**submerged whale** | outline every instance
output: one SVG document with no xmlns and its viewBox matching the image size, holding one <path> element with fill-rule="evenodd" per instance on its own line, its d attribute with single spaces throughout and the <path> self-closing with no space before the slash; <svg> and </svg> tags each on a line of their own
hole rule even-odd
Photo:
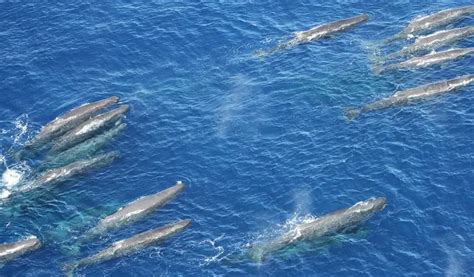
<svg viewBox="0 0 474 277">
<path fill-rule="evenodd" d="M 109 247 L 92 256 L 82 259 L 77 262 L 65 265 L 64 270 L 67 275 L 71 275 L 76 268 L 99 263 L 136 252 L 148 246 L 162 241 L 184 230 L 191 224 L 191 220 L 185 219 L 165 226 L 160 228 L 150 230 L 133 236 L 127 239 L 121 240 L 114 243 Z"/>
<path fill-rule="evenodd" d="M 122 130 L 126 128 L 126 123 L 121 123 L 104 132 L 81 143 L 60 153 L 56 155 L 52 155 L 47 157 L 45 163 L 40 168 L 55 168 L 60 167 L 81 159 L 85 159 L 95 154 L 107 144 L 111 142 L 115 137 L 119 135 Z"/>
<path fill-rule="evenodd" d="M 114 213 L 100 220 L 97 226 L 88 231 L 86 234 L 88 238 L 94 235 L 101 234 L 108 230 L 120 227 L 125 224 L 128 224 L 140 219 L 150 213 L 163 206 L 170 201 L 175 198 L 177 194 L 181 192 L 184 188 L 184 184 L 182 182 L 178 181 L 174 186 L 154 194 L 141 197 L 133 201 L 122 207 Z"/>
<path fill-rule="evenodd" d="M 96 113 L 110 105 L 114 104 L 118 102 L 119 98 L 114 96 L 98 101 L 91 103 L 87 103 L 76 108 L 62 115 L 55 118 L 54 120 L 42 127 L 40 131 L 33 140 L 27 143 L 26 148 L 35 148 L 41 144 L 49 142 L 52 139 L 62 135 L 66 132 L 80 124 L 96 114 Z"/>
<path fill-rule="evenodd" d="M 377 212 L 383 210 L 386 205 L 386 198 L 371 198 L 367 200 L 359 202 L 348 208 L 338 210 L 315 219 L 298 225 L 294 228 L 284 234 L 273 240 L 266 242 L 254 244 L 251 248 L 249 253 L 251 258 L 258 262 L 263 261 L 268 255 L 284 248 L 299 241 L 320 239 L 326 236 L 344 232 L 355 228 L 369 219 Z"/>
<path fill-rule="evenodd" d="M 402 31 L 389 40 L 390 41 L 407 38 L 411 35 L 413 35 L 434 29 L 434 28 L 444 26 L 449 24 L 463 17 L 468 16 L 474 13 L 474 6 L 466 6 L 444 10 L 436 13 L 415 19 L 408 24 Z"/>
<path fill-rule="evenodd" d="M 50 154 L 58 153 L 78 144 L 94 136 L 105 128 L 109 127 L 120 119 L 122 118 L 123 114 L 128 111 L 128 105 L 122 105 L 115 109 L 91 118 L 65 134 L 56 141 L 50 150 Z"/>
<path fill-rule="evenodd" d="M 35 250 L 41 247 L 41 242 L 38 238 L 34 236 L 27 237 L 28 238 L 11 243 L 0 244 L 0 263 L 2 264 L 20 256 Z"/>
<path fill-rule="evenodd" d="M 106 165 L 110 163 L 119 156 L 117 152 L 108 152 L 110 153 L 101 154 L 88 159 L 80 160 L 77 161 L 62 167 L 49 170 L 43 173 L 35 179 L 26 183 L 18 188 L 15 192 L 24 192 L 32 190 L 36 188 L 61 182 L 65 180 L 86 172 L 95 168 Z"/>
<path fill-rule="evenodd" d="M 445 80 L 421 86 L 402 91 L 395 92 L 392 96 L 382 99 L 359 108 L 351 108 L 346 111 L 346 117 L 350 120 L 356 117 L 362 113 L 368 112 L 385 108 L 398 105 L 406 104 L 412 101 L 426 98 L 454 91 L 459 88 L 466 86 L 474 82 L 474 74 L 471 74 L 448 80 Z"/>
<path fill-rule="evenodd" d="M 380 67 L 377 67 L 373 70 L 377 73 L 381 73 L 387 71 L 406 68 L 415 68 L 428 67 L 433 65 L 442 63 L 465 57 L 469 55 L 474 53 L 474 47 L 472 48 L 460 48 L 437 52 L 418 57 L 414 57 L 408 60 L 398 63 Z"/>
<path fill-rule="evenodd" d="M 294 32 L 294 38 L 287 42 L 279 44 L 276 48 L 272 49 L 267 52 L 264 51 L 257 53 L 257 56 L 263 56 L 271 54 L 278 51 L 290 48 L 299 44 L 305 43 L 323 38 L 335 33 L 344 31 L 368 20 L 368 14 L 363 14 L 357 16 L 324 24 L 316 26 L 308 30 L 304 31 Z"/>
<path fill-rule="evenodd" d="M 470 36 L 474 35 L 474 26 L 470 26 L 466 27 L 458 28 L 447 30 L 442 30 L 426 36 L 421 36 L 416 39 L 414 43 L 407 46 L 403 48 L 399 51 L 389 55 L 390 58 L 402 56 L 409 54 L 427 50 L 436 49 L 440 47 L 457 41 Z"/>
</svg>

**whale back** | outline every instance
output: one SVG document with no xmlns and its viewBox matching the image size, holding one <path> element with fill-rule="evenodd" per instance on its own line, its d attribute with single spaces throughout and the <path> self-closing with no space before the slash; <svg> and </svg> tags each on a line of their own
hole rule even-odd
<svg viewBox="0 0 474 277">
<path fill-rule="evenodd" d="M 405 28 L 402 33 L 409 34 L 415 33 L 437 27 L 449 24 L 461 17 L 469 14 L 474 13 L 474 6 L 466 6 L 462 7 L 444 10 L 436 13 L 418 18 L 410 22 Z"/>
<path fill-rule="evenodd" d="M 91 103 L 87 103 L 76 108 L 75 108 L 63 115 L 59 116 L 52 121 L 46 125 L 41 129 L 39 134 L 35 138 L 36 141 L 42 141 L 56 137 L 61 135 L 89 118 L 102 109 L 106 108 L 108 106 L 118 102 L 118 97 L 114 96 L 108 98 Z"/>
<path fill-rule="evenodd" d="M 103 229 L 105 229 L 119 225 L 129 221 L 136 220 L 142 217 L 148 213 L 152 211 L 161 207 L 171 200 L 180 192 L 184 189 L 184 185 L 179 181 L 176 185 L 157 193 L 150 195 L 144 196 L 126 205 L 121 208 L 116 212 L 106 217 L 99 222 L 99 226 Z"/>
<path fill-rule="evenodd" d="M 3 244 L 0 245 L 0 262 L 5 262 L 28 252 L 38 249 L 41 245 L 41 241 L 35 236 L 32 236 L 25 239 L 16 242 Z"/>
</svg>

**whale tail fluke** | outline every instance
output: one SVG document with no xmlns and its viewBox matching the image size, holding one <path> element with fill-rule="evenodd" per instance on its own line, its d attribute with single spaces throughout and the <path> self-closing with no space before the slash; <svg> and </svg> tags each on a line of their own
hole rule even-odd
<svg viewBox="0 0 474 277">
<path fill-rule="evenodd" d="M 351 121 L 360 115 L 361 111 L 361 109 L 359 108 L 352 108 L 354 107 L 345 109 L 344 113 L 346 117 L 349 121 Z"/>
</svg>

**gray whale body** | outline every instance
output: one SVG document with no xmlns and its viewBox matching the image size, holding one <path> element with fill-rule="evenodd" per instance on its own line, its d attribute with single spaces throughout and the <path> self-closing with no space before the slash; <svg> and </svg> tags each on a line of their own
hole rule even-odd
<svg viewBox="0 0 474 277">
<path fill-rule="evenodd" d="M 326 37 L 332 34 L 344 31 L 368 20 L 369 16 L 365 14 L 360 15 L 332 22 L 316 26 L 306 31 L 293 32 L 294 38 L 284 43 L 281 43 L 276 47 L 267 51 L 258 51 L 256 54 L 257 57 L 262 57 L 270 55 L 281 50 L 288 49 L 295 46 L 299 44 L 306 43 Z"/>
<path fill-rule="evenodd" d="M 437 52 L 418 57 L 414 57 L 405 61 L 376 68 L 373 70 L 378 74 L 383 72 L 400 69 L 407 68 L 417 68 L 428 67 L 433 65 L 455 60 L 461 58 L 466 57 L 474 52 L 474 47 L 472 48 L 460 48 Z"/>
<path fill-rule="evenodd" d="M 126 123 L 121 123 L 104 132 L 60 153 L 55 155 L 54 154 L 47 157 L 45 163 L 41 164 L 41 169 L 55 168 L 63 166 L 82 159 L 86 159 L 92 156 L 96 153 L 103 147 L 107 144 L 111 142 L 114 138 L 120 134 L 120 132 L 126 128 Z"/>
<path fill-rule="evenodd" d="M 55 142 L 50 151 L 50 154 L 58 153 L 74 146 L 96 135 L 104 129 L 108 128 L 116 122 L 122 118 L 123 114 L 128 111 L 128 105 L 123 105 L 115 109 L 91 118 L 85 122 L 84 122 L 61 137 Z"/>
<path fill-rule="evenodd" d="M 304 43 L 319 39 L 327 36 L 331 34 L 344 31 L 368 20 L 368 14 L 363 14 L 357 16 L 316 26 L 306 31 L 301 31 L 293 33 L 295 37 L 292 41 L 292 44 Z"/>
<path fill-rule="evenodd" d="M 391 54 L 388 56 L 391 58 L 402 56 L 419 52 L 424 51 L 436 49 L 440 47 L 460 40 L 466 37 L 473 36 L 474 34 L 474 26 L 468 26 L 466 27 L 458 28 L 446 30 L 442 30 L 426 36 L 421 36 L 416 39 L 415 42 L 403 48 L 399 51 Z"/>
<path fill-rule="evenodd" d="M 348 119 L 351 120 L 363 113 L 382 109 L 394 106 L 406 104 L 416 100 L 420 100 L 434 96 L 455 91 L 457 89 L 468 85 L 474 82 L 474 74 L 466 75 L 449 80 L 445 80 L 425 85 L 420 86 L 402 91 L 396 91 L 393 95 L 366 105 L 360 108 L 348 108 L 345 113 Z"/>
<path fill-rule="evenodd" d="M 113 96 L 108 98 L 91 103 L 87 103 L 75 108 L 64 114 L 55 118 L 54 120 L 42 127 L 40 131 L 31 142 L 27 143 L 26 148 L 35 148 L 41 144 L 46 143 L 55 138 L 61 135 L 85 121 L 94 115 L 101 110 L 109 106 L 118 102 L 119 98 L 117 96 Z"/>
<path fill-rule="evenodd" d="M 141 197 L 127 204 L 112 214 L 107 216 L 99 221 L 98 225 L 85 234 L 89 238 L 95 235 L 103 233 L 108 230 L 120 227 L 122 225 L 131 223 L 142 218 L 148 214 L 163 206 L 170 201 L 175 198 L 177 194 L 181 192 L 184 188 L 184 184 L 178 181 L 175 185 L 157 193 Z"/>
<path fill-rule="evenodd" d="M 402 31 L 389 40 L 391 41 L 408 37 L 409 35 L 413 35 L 431 30 L 435 28 L 447 25 L 465 16 L 468 16 L 474 13 L 474 6 L 464 6 L 445 10 L 412 20 Z"/>
<path fill-rule="evenodd" d="M 103 262 L 126 255 L 136 252 L 146 247 L 160 242 L 186 229 L 191 223 L 191 219 L 186 219 L 167 225 L 163 227 L 150 230 L 133 236 L 127 239 L 121 240 L 114 243 L 109 247 L 101 251 L 96 254 L 78 261 L 74 263 L 65 265 L 64 270 L 67 275 L 71 275 L 76 268 L 89 265 Z"/>
<path fill-rule="evenodd" d="M 254 244 L 250 250 L 250 257 L 257 262 L 261 262 L 270 254 L 286 247 L 299 241 L 312 240 L 339 233 L 355 228 L 369 219 L 377 212 L 383 210 L 386 205 L 386 199 L 382 197 L 378 198 L 371 198 L 365 201 L 361 201 L 350 207 L 338 210 L 317 218 L 308 222 L 303 223 L 296 226 L 286 233 L 275 239 L 267 242 Z"/>
<path fill-rule="evenodd" d="M 0 263 L 5 263 L 20 256 L 35 250 L 41 247 L 42 243 L 38 238 L 34 236 L 30 236 L 30 237 L 11 243 L 0 244 Z"/>
<path fill-rule="evenodd" d="M 49 170 L 46 171 L 33 180 L 28 182 L 20 187 L 14 191 L 16 193 L 21 192 L 25 192 L 41 187 L 58 183 L 66 180 L 67 179 L 84 173 L 95 168 L 109 164 L 120 155 L 116 152 L 111 152 L 103 154 L 97 155 L 88 159 L 80 160 L 72 163 L 65 166 Z"/>
</svg>

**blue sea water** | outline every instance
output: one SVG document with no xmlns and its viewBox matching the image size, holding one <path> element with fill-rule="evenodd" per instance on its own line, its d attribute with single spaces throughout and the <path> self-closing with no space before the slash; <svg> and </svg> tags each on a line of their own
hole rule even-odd
<svg viewBox="0 0 474 277">
<path fill-rule="evenodd" d="M 125 118 L 128 127 L 107 150 L 118 150 L 122 157 L 110 165 L 57 186 L 39 195 L 24 196 L 18 205 L 0 207 L 0 242 L 9 242 L 32 234 L 43 240 L 43 248 L 3 265 L 0 276 L 60 276 L 64 264 L 95 253 L 115 241 L 180 219 L 191 218 L 194 222 L 189 229 L 165 242 L 132 255 L 78 270 L 79 276 L 261 275 L 266 276 L 472 276 L 474 272 L 474 90 L 472 85 L 456 93 L 416 104 L 369 113 L 351 122 L 345 119 L 343 112 L 346 107 L 361 105 L 389 95 L 394 91 L 474 72 L 473 57 L 423 70 L 394 72 L 381 75 L 373 74 L 372 65 L 387 53 L 399 49 L 400 43 L 382 48 L 380 42 L 398 32 L 414 17 L 457 6 L 473 4 L 469 1 L 421 1 L 204 1 L 138 1 L 119 1 L 54 3 L 46 1 L 0 3 L 0 151 L 6 166 L 20 168 L 25 174 L 41 162 L 37 160 L 15 161 L 8 156 L 9 149 L 19 147 L 54 117 L 80 104 L 115 95 L 132 107 Z M 240 256 L 247 245 L 271 236 L 309 215 L 316 216 L 351 205 L 372 196 L 386 196 L 387 208 L 365 224 L 360 232 L 343 236 L 324 246 L 300 246 L 259 264 Z M 188 186 L 180 196 L 162 209 L 127 227 L 106 234 L 79 249 L 72 248 L 70 243 L 103 217 L 129 201 L 173 185 L 179 179 Z M 303 45 L 261 59 L 254 57 L 255 51 L 271 48 L 291 37 L 291 33 L 322 23 L 360 14 L 369 13 L 369 22 L 331 38 Z M 455 45 L 461 47 L 474 47 L 474 40 L 470 37 Z M 449 27 L 474 24 L 471 17 Z"/>
</svg>

